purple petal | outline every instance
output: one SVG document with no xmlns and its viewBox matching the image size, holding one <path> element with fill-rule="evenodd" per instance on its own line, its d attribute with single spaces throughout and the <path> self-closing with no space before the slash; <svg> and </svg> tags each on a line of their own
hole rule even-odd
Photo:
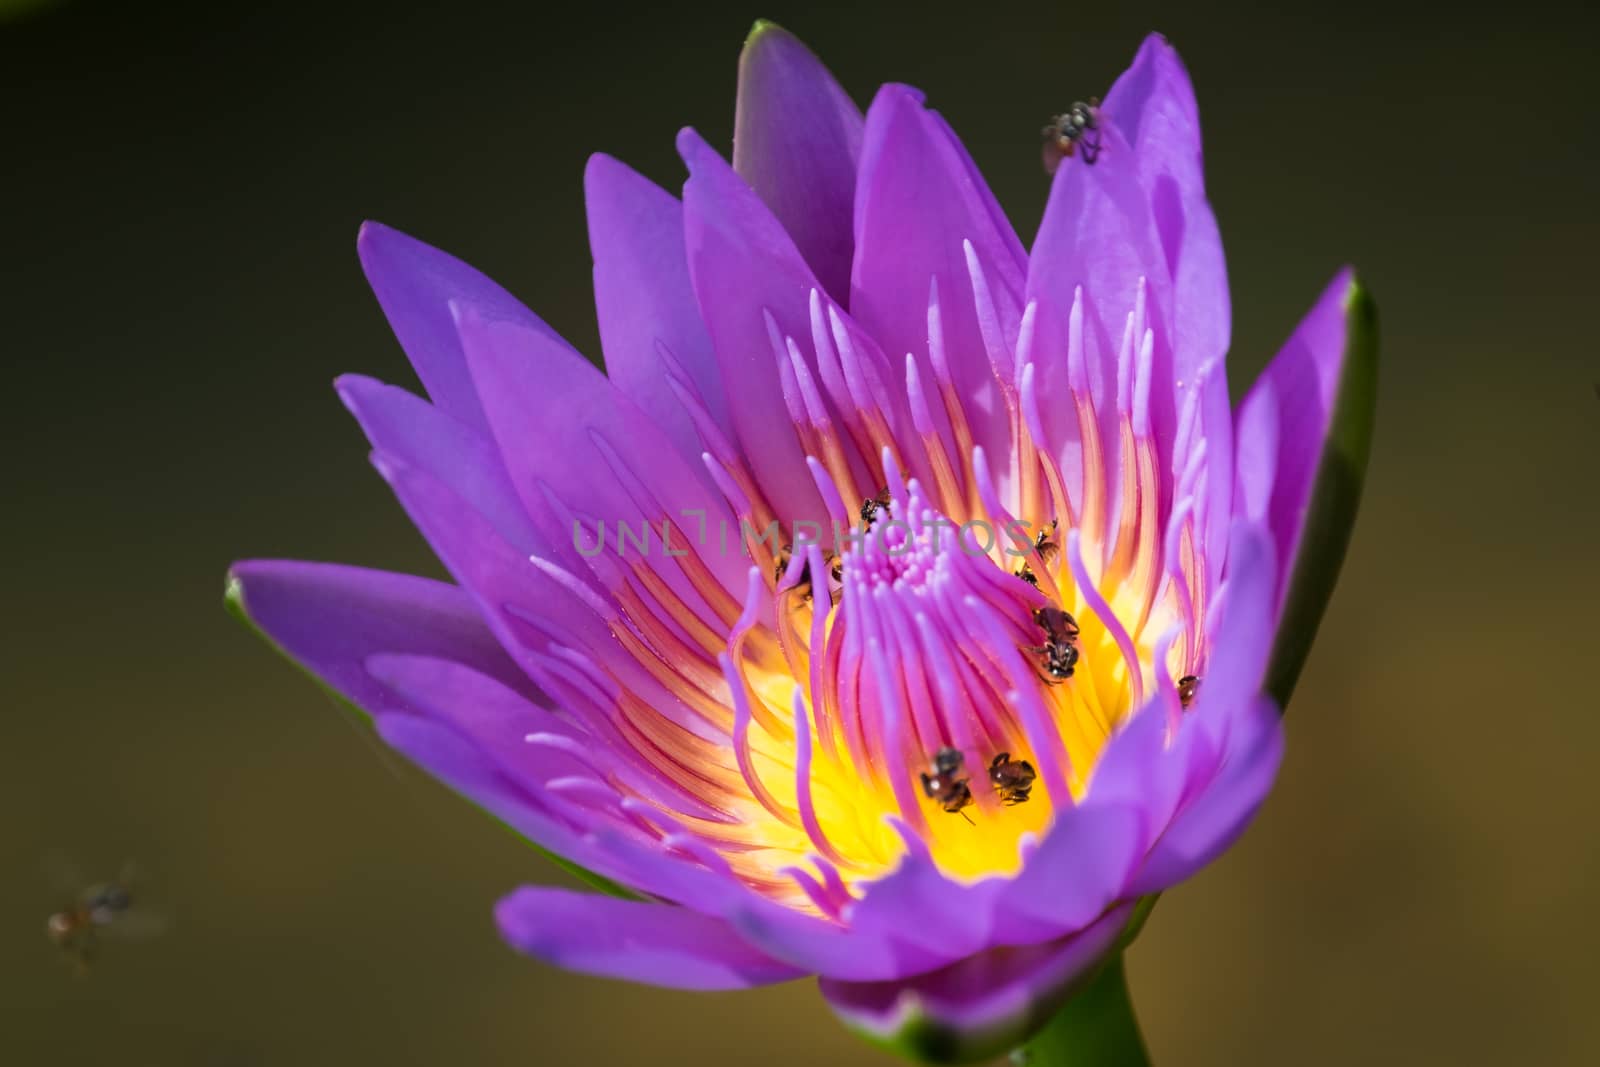
<svg viewBox="0 0 1600 1067">
<path fill-rule="evenodd" d="M 998 936 L 1008 943 L 1019 944 L 1061 936 L 1088 926 L 1113 903 L 1124 898 L 1128 879 L 1148 845 L 1145 814 L 1136 806 L 1093 804 L 1058 811 L 1055 822 L 1018 875 L 1009 884 L 1000 902 L 1001 929 Z"/>
<path fill-rule="evenodd" d="M 820 286 L 783 228 L 756 195 L 692 129 L 680 132 L 677 146 L 691 174 L 684 188 L 685 229 L 690 271 L 700 307 L 717 354 L 739 443 L 753 474 L 781 518 L 819 518 L 826 514 L 810 474 L 783 397 L 777 366 L 772 356 L 765 316 L 769 312 L 785 336 L 810 337 L 809 293 Z"/>
<path fill-rule="evenodd" d="M 366 661 L 375 654 L 397 652 L 431 656 L 464 664 L 505 685 L 530 700 L 539 699 L 538 692 L 496 642 L 466 593 L 453 586 L 424 578 L 339 565 L 293 561 L 254 560 L 235 564 L 228 575 L 228 596 L 235 607 L 277 647 L 347 699 L 369 712 L 406 707 L 407 703 L 368 671 Z"/>
<path fill-rule="evenodd" d="M 669 518 L 687 530 L 700 528 L 684 512 L 698 512 L 711 527 L 732 521 L 723 502 L 708 490 L 703 468 L 691 467 L 655 425 L 586 360 L 548 330 L 486 316 L 478 307 L 462 306 L 459 317 L 460 334 L 493 433 L 519 495 L 547 540 L 566 549 L 560 557 L 571 569 L 579 568 L 574 530 L 558 514 L 551 498 L 574 514 L 616 529 L 620 522 L 637 531 L 641 522 L 653 523 L 658 537 L 662 520 Z M 743 589 L 748 564 L 738 554 L 705 550 L 701 557 L 728 589 Z M 657 547 L 636 551 L 692 606 L 700 602 L 678 567 Z M 648 501 L 638 498 L 640 488 L 654 497 Z M 686 549 L 681 536 L 673 552 Z"/>
<path fill-rule="evenodd" d="M 484 675 L 455 663 L 424 656 L 386 654 L 369 657 L 366 666 L 372 675 L 406 700 L 407 706 L 452 728 L 525 789 L 534 790 L 553 779 L 590 779 L 612 793 L 616 790 L 603 779 L 612 775 L 634 795 L 643 797 L 666 811 L 688 813 L 703 819 L 717 819 L 719 814 L 665 780 L 632 749 L 590 729 L 579 716 L 563 716 L 531 702 Z M 567 743 L 561 746 L 530 743 L 529 737 L 556 737 Z M 613 821 L 628 819 L 616 803 L 603 811 Z"/>
<path fill-rule="evenodd" d="M 1014 347 L 1028 269 L 1026 253 L 958 138 L 938 114 L 924 108 L 922 94 L 903 85 L 886 85 L 869 108 L 855 212 L 856 253 L 851 282 L 851 312 L 890 354 L 917 353 L 924 381 L 935 381 L 928 357 L 930 284 L 937 281 L 945 348 L 957 392 L 963 401 L 977 441 L 996 459 L 1010 455 L 1009 421 L 975 311 L 974 290 L 962 242 L 971 241 L 998 314 L 1002 343 Z"/>
<path fill-rule="evenodd" d="M 1270 791 L 1283 755 L 1284 734 L 1277 706 L 1265 697 L 1255 700 L 1244 713 L 1232 716 L 1226 747 L 1210 777 L 1194 800 L 1178 812 L 1133 880 L 1132 891 L 1139 894 L 1158 892 L 1189 878 L 1221 855 L 1243 832 Z"/>
<path fill-rule="evenodd" d="M 599 327 L 608 378 L 678 445 L 680 453 L 697 464 L 706 445 L 667 382 L 658 345 L 664 346 L 692 380 L 716 426 L 727 436 L 733 435 L 715 356 L 694 298 L 684 245 L 683 210 L 678 199 L 612 157 L 591 155 L 584 180 Z"/>
<path fill-rule="evenodd" d="M 899 982 L 847 982 L 824 976 L 818 985 L 829 1005 L 846 1025 L 877 1043 L 887 1045 L 915 1059 L 946 1062 L 976 1060 L 998 1055 L 1014 1046 L 1050 1017 L 1076 986 L 1115 945 L 1131 913 L 1131 904 L 1110 910 L 1084 931 L 1063 940 L 1024 948 L 997 948 L 934 972 Z"/>
<path fill-rule="evenodd" d="M 588 974 L 690 990 L 722 990 L 747 988 L 804 977 L 804 972 L 774 961 L 743 941 L 726 923 L 674 905 L 627 901 L 551 888 L 524 887 L 499 901 L 495 916 L 503 936 L 517 949 L 560 967 Z"/>
<path fill-rule="evenodd" d="M 1102 128 L 1103 148 L 1093 166 L 1072 157 L 1057 171 L 1029 261 L 1026 297 L 1039 303 L 1036 350 L 1067 352 L 1068 316 L 1078 287 L 1082 287 L 1084 312 L 1084 370 L 1106 442 L 1117 441 L 1117 361 L 1127 317 L 1135 308 L 1143 278 L 1148 321 L 1154 333 L 1152 379 L 1163 384 L 1193 379 L 1176 371 L 1170 322 L 1171 282 L 1148 196 L 1141 183 L 1137 160 L 1114 124 Z M 1151 389 L 1151 423 L 1159 454 L 1169 462 L 1178 413 L 1174 387 Z M 1043 395 L 1065 395 L 1068 379 L 1065 360 L 1045 361 L 1041 368 Z"/>
<path fill-rule="evenodd" d="M 1240 404 L 1239 477 L 1244 493 L 1243 504 L 1250 517 L 1270 524 L 1279 558 L 1287 575 L 1309 505 L 1311 488 L 1336 399 L 1347 341 L 1346 307 L 1353 287 L 1353 272 L 1347 267 L 1334 279 Z"/>
<path fill-rule="evenodd" d="M 635 889 L 652 893 L 659 871 L 682 864 L 677 859 L 663 855 L 650 857 L 648 862 L 622 863 L 615 854 L 600 848 L 596 837 L 536 803 L 534 798 L 504 773 L 473 744 L 442 723 L 405 712 L 377 715 L 376 724 L 382 740 L 434 777 L 499 820 L 574 874 L 617 896 Z"/>
<path fill-rule="evenodd" d="M 432 400 L 443 410 L 471 426 L 486 429 L 486 421 L 460 343 L 450 305 L 452 301 L 466 301 L 495 315 L 517 320 L 533 319 L 516 299 L 474 268 L 413 238 L 373 221 L 362 226 L 358 239 L 358 251 L 365 273 L 394 331 Z"/>
<path fill-rule="evenodd" d="M 492 523 L 507 541 L 521 551 L 548 553 L 545 540 L 537 533 L 513 488 L 499 454 L 486 429 L 475 428 L 405 390 L 358 375 L 344 375 L 335 382 L 340 397 L 362 427 L 373 447 L 426 471 L 453 490 Z"/>
<path fill-rule="evenodd" d="M 1175 49 L 1160 34 L 1151 34 L 1143 43 L 1133 63 L 1108 92 L 1101 114 L 1116 125 L 1135 153 L 1139 174 L 1151 201 L 1162 248 L 1173 283 L 1175 371 L 1183 381 L 1199 367 L 1227 353 L 1230 329 L 1230 303 L 1225 263 L 1217 223 L 1205 195 L 1198 107 L 1190 80 Z"/>
<path fill-rule="evenodd" d="M 1375 309 L 1349 269 L 1339 274 L 1245 398 L 1239 413 L 1237 486 L 1241 511 L 1271 526 L 1280 570 L 1275 606 L 1282 614 L 1268 690 L 1286 704 L 1337 576 L 1356 513 L 1370 449 L 1376 401 L 1377 349 Z"/>
<path fill-rule="evenodd" d="M 765 20 L 756 22 L 740 56 L 732 167 L 772 210 L 828 294 L 841 303 L 847 300 L 853 247 L 852 218 L 857 162 L 862 144 L 862 118 L 859 110 L 815 55 L 792 34 Z"/>
<path fill-rule="evenodd" d="M 1188 877 L 1230 845 L 1270 790 L 1281 755 L 1281 728 L 1270 701 L 1260 695 L 1276 630 L 1273 601 L 1277 570 L 1271 535 L 1263 525 L 1241 521 L 1229 547 L 1221 621 L 1212 636 L 1212 653 L 1198 697 L 1182 720 L 1178 734 L 1145 770 L 1148 797 L 1162 801 L 1162 809 L 1146 808 L 1158 837 L 1132 885 L 1135 893 L 1155 892 Z M 1169 815 L 1164 803 L 1173 796 L 1172 782 L 1180 777 L 1183 783 L 1176 795 L 1176 810 Z"/>
<path fill-rule="evenodd" d="M 489 523 L 447 487 L 421 470 L 379 453 L 373 460 L 450 574 L 471 593 L 486 624 L 520 666 L 596 732 L 605 731 L 610 676 L 677 723 L 706 734 L 693 713 L 652 679 L 613 637 L 611 608 L 593 589 L 551 565 L 537 565 L 505 543 Z M 583 675 L 585 684 L 576 689 L 562 681 L 574 672 Z M 596 695 L 579 701 L 583 691 Z"/>
</svg>

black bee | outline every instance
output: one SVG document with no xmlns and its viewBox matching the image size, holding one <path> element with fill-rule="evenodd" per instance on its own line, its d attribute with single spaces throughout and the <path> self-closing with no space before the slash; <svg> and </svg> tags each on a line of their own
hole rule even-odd
<svg viewBox="0 0 1600 1067">
<path fill-rule="evenodd" d="M 1033 613 L 1033 619 L 1046 633 L 1053 642 L 1072 644 L 1077 641 L 1080 631 L 1075 619 L 1071 614 L 1061 609 L 1047 605 L 1037 608 Z"/>
<path fill-rule="evenodd" d="M 870 528 L 879 514 L 891 504 L 891 499 L 889 491 L 886 486 L 874 497 L 864 500 L 859 511 L 859 518 L 864 529 Z"/>
<path fill-rule="evenodd" d="M 1054 684 L 1073 677 L 1080 655 L 1076 645 L 1053 641 L 1041 646 L 1030 646 L 1024 650 L 1043 656 L 1042 666 L 1049 680 Z"/>
<path fill-rule="evenodd" d="M 1012 806 L 1026 802 L 1029 798 L 1032 786 L 1036 778 L 1036 771 L 1027 760 L 1011 760 L 1009 753 L 1001 752 L 995 756 L 989 767 L 989 776 L 991 783 L 1000 795 L 1003 805 Z"/>
<path fill-rule="evenodd" d="M 1188 675 L 1178 679 L 1177 688 L 1181 706 L 1186 709 L 1190 706 L 1195 698 L 1201 678 L 1193 675 Z"/>
<path fill-rule="evenodd" d="M 1048 531 L 1041 529 L 1036 536 L 1034 543 L 1034 548 L 1041 561 L 1048 564 L 1058 555 L 1060 550 L 1059 545 L 1054 539 L 1058 528 L 1058 522 L 1052 518 Z"/>
<path fill-rule="evenodd" d="M 1058 524 L 1056 520 L 1051 520 L 1049 530 L 1040 529 L 1033 542 L 1034 551 L 1041 563 L 1048 564 L 1059 554 L 1059 545 L 1054 539 Z M 1020 578 L 1036 588 L 1040 587 L 1039 580 L 1030 563 L 1025 562 L 1014 572 L 1014 576 Z"/>
<path fill-rule="evenodd" d="M 1048 640 L 1044 645 L 1028 647 L 1024 650 L 1043 656 L 1042 666 L 1047 677 L 1053 684 L 1071 678 L 1081 654 L 1076 643 L 1080 632 L 1077 622 L 1069 612 L 1046 604 L 1033 612 L 1034 621 L 1045 631 Z"/>
<path fill-rule="evenodd" d="M 1044 137 L 1043 158 L 1047 173 L 1054 174 L 1064 159 L 1079 153 L 1086 165 L 1092 165 L 1097 159 L 1102 146 L 1098 107 L 1099 99 L 1092 96 L 1087 103 L 1080 101 L 1074 102 L 1066 113 L 1053 116 L 1041 133 Z"/>
<path fill-rule="evenodd" d="M 932 774 L 923 771 L 920 776 L 922 788 L 926 796 L 935 800 L 945 812 L 961 814 L 971 822 L 962 809 L 974 802 L 968 779 L 960 777 L 964 759 L 960 751 L 950 747 L 940 748 L 934 757 Z"/>
</svg>

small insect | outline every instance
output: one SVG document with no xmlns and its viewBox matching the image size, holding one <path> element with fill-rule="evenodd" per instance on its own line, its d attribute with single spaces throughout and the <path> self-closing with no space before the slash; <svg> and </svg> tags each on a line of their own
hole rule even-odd
<svg viewBox="0 0 1600 1067">
<path fill-rule="evenodd" d="M 1033 613 L 1033 619 L 1046 633 L 1053 642 L 1072 644 L 1076 642 L 1080 633 L 1079 627 L 1074 617 L 1064 610 L 1048 605 L 1037 608 Z"/>
<path fill-rule="evenodd" d="M 1197 693 L 1201 678 L 1193 675 L 1188 675 L 1178 679 L 1177 688 L 1181 706 L 1186 709 L 1190 707 Z"/>
<path fill-rule="evenodd" d="M 1000 795 L 1002 804 L 1012 806 L 1026 802 L 1029 798 L 1032 786 L 1036 778 L 1036 771 L 1027 760 L 1011 760 L 1009 752 L 1001 752 L 996 755 L 990 765 L 988 773 L 991 783 Z"/>
<path fill-rule="evenodd" d="M 960 750 L 944 746 L 935 754 L 933 762 L 933 773 L 922 772 L 920 776 L 922 788 L 926 796 L 935 800 L 945 812 L 962 814 L 969 824 L 972 820 L 961 810 L 970 805 L 973 799 L 968 779 L 960 777 L 964 759 Z"/>
<path fill-rule="evenodd" d="M 1078 101 L 1072 103 L 1067 112 L 1053 116 L 1041 132 L 1044 137 L 1043 159 L 1046 172 L 1053 175 L 1064 159 L 1079 154 L 1086 165 L 1094 165 L 1102 146 L 1099 122 L 1099 99 L 1092 96 L 1088 102 Z"/>
<path fill-rule="evenodd" d="M 1027 647 L 1023 650 L 1044 656 L 1042 663 L 1047 678 L 1054 684 L 1072 678 L 1081 654 L 1076 645 L 1063 642 L 1051 641 L 1044 645 Z"/>
<path fill-rule="evenodd" d="M 1062 609 L 1047 605 L 1036 609 L 1033 614 L 1034 621 L 1044 630 L 1048 640 L 1044 645 L 1028 647 L 1026 651 L 1043 656 L 1042 666 L 1047 677 L 1053 683 L 1072 678 L 1081 654 L 1076 643 L 1080 630 L 1073 616 Z"/>
<path fill-rule="evenodd" d="M 90 885 L 78 892 L 70 905 L 51 914 L 46 921 L 46 933 L 53 943 L 75 962 L 80 972 L 85 973 L 97 954 L 102 936 L 147 936 L 158 932 L 163 925 L 157 917 L 134 911 L 130 869 L 125 868 L 117 880 Z"/>
<path fill-rule="evenodd" d="M 1031 585 L 1036 589 L 1040 587 L 1039 579 L 1029 564 L 1025 562 L 1014 572 L 1014 576 L 1026 582 Z"/>
<path fill-rule="evenodd" d="M 775 557 L 773 582 L 778 592 L 798 594 L 804 602 L 809 602 L 813 594 L 809 559 L 802 563 L 799 573 L 795 580 L 786 584 L 784 580 L 793 557 L 793 546 L 784 546 Z M 830 554 L 826 558 L 829 574 L 835 582 L 842 581 L 843 563 L 839 556 Z M 842 595 L 842 589 L 831 589 L 830 598 L 833 603 L 838 603 Z"/>
<path fill-rule="evenodd" d="M 1048 564 L 1059 554 L 1060 548 L 1055 538 L 1058 527 L 1058 522 L 1052 518 L 1048 531 L 1041 529 L 1036 536 L 1034 543 L 1034 549 L 1042 562 Z"/>
<path fill-rule="evenodd" d="M 864 500 L 859 511 L 859 515 L 863 528 L 870 528 L 879 514 L 890 506 L 892 500 L 887 486 L 879 491 L 874 497 Z"/>
</svg>

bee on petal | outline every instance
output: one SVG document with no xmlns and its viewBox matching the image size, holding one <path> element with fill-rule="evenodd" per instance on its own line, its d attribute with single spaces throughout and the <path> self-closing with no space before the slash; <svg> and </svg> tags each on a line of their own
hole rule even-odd
<svg viewBox="0 0 1600 1067">
<path fill-rule="evenodd" d="M 1078 154 L 1086 165 L 1094 165 L 1102 148 L 1098 98 L 1092 97 L 1088 102 L 1075 101 L 1065 113 L 1053 116 L 1041 132 L 1044 138 L 1043 159 L 1046 172 L 1053 175 L 1065 159 Z"/>
</svg>

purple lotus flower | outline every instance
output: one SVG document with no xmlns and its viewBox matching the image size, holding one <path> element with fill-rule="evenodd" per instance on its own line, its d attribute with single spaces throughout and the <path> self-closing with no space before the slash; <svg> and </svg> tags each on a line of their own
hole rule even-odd
<svg viewBox="0 0 1600 1067">
<path fill-rule="evenodd" d="M 1374 381 L 1371 310 L 1348 272 L 1336 278 L 1235 414 L 1224 374 L 1230 306 L 1219 234 L 1203 188 L 1196 102 L 1176 53 L 1153 35 L 1093 115 L 1096 150 L 1062 160 L 1031 252 L 1023 247 L 951 128 L 908 86 L 883 86 L 864 117 L 811 53 L 780 29 L 760 23 L 743 51 L 732 166 L 690 129 L 677 142 L 689 172 L 681 201 L 607 156 L 592 157 L 585 178 L 605 375 L 508 294 L 462 262 L 375 223 L 358 241 L 367 276 L 433 402 L 356 375 L 337 386 L 374 446 L 373 459 L 458 584 L 325 564 L 256 560 L 233 568 L 230 598 L 271 641 L 371 716 L 387 742 L 613 895 L 524 887 L 498 904 L 500 930 L 520 950 L 577 971 L 697 990 L 742 987 L 812 975 L 847 1024 L 926 1057 L 984 1056 L 1024 1039 L 1123 945 L 1154 895 L 1195 873 L 1236 839 L 1271 787 L 1283 745 L 1279 716 L 1337 572 L 1364 469 Z"/>
</svg>

